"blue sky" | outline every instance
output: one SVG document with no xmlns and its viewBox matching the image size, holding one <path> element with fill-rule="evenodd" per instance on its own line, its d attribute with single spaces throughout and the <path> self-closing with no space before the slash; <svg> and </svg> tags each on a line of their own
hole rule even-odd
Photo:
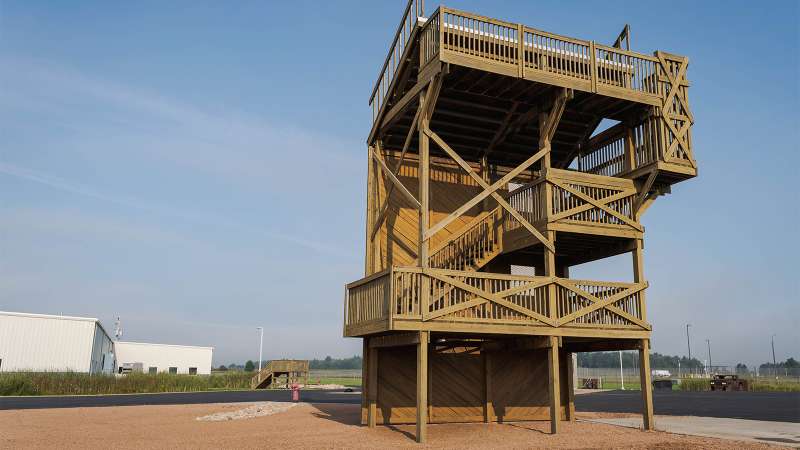
<svg viewBox="0 0 800 450">
<path fill-rule="evenodd" d="M 405 2 L 399 0 L 376 2 L 142 2 L 112 5 L 107 2 L 0 2 L 0 310 L 97 316 L 110 328 L 120 314 L 127 339 L 216 346 L 215 364 L 257 358 L 257 326 L 265 326 L 265 358 L 359 354 L 361 341 L 341 338 L 342 285 L 362 276 L 368 96 Z M 797 262 L 798 180 L 800 129 L 799 3 L 717 3 L 671 2 L 668 9 L 645 3 L 617 2 L 593 8 L 591 3 L 451 1 L 449 6 L 576 37 L 610 43 L 626 22 L 632 25 L 633 49 L 647 54 L 657 49 L 689 56 L 690 102 L 696 119 L 693 136 L 700 177 L 676 186 L 646 213 L 645 273 L 651 285 L 647 298 L 655 351 L 685 354 L 684 323 L 693 323 L 693 353 L 698 355 L 709 337 L 714 363 L 763 362 L 770 356 L 769 337 L 775 333 L 778 359 L 799 355 Z M 629 257 L 616 257 L 611 263 L 574 268 L 573 275 L 612 280 L 630 280 Z"/>
</svg>

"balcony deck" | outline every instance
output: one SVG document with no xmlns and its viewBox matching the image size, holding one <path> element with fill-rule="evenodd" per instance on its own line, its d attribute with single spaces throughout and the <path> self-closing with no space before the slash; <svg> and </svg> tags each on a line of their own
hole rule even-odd
<svg viewBox="0 0 800 450">
<path fill-rule="evenodd" d="M 649 338 L 651 326 L 647 323 L 643 291 L 648 284 L 592 281 L 550 277 L 537 277 L 413 267 L 394 267 L 350 284 L 346 286 L 344 335 L 351 337 L 371 335 L 395 331 L 419 330 L 440 332 L 486 334 L 547 335 L 580 337 Z"/>
<path fill-rule="evenodd" d="M 500 74 L 656 106 L 663 106 L 663 100 L 670 90 L 669 81 L 673 72 L 686 70 L 680 67 L 686 58 L 659 51 L 653 56 L 543 31 L 526 26 L 441 6 L 427 18 L 411 14 L 416 8 L 407 10 L 371 96 L 374 119 L 379 116 L 404 61 L 408 61 L 415 40 L 419 39 L 419 72 L 423 72 L 428 64 L 435 61 L 450 63 Z"/>
</svg>

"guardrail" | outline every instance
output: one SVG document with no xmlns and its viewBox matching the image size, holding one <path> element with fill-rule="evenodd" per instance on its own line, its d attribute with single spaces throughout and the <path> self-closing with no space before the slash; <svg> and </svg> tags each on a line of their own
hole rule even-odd
<svg viewBox="0 0 800 450">
<path fill-rule="evenodd" d="M 383 331 L 391 330 L 395 321 L 451 322 L 481 324 L 510 324 L 555 327 L 567 326 L 651 330 L 644 317 L 644 297 L 642 293 L 647 283 L 626 283 L 580 280 L 550 277 L 525 276 L 439 269 L 424 269 L 417 267 L 394 267 L 389 270 L 348 285 L 345 319 L 345 334 L 350 335 L 347 330 L 378 320 L 386 320 Z"/>
<path fill-rule="evenodd" d="M 385 97 L 390 90 L 395 78 L 395 75 L 402 61 L 412 37 L 417 27 L 418 19 L 424 15 L 424 0 L 409 0 L 405 9 L 400 23 L 394 37 L 388 53 L 372 91 L 369 102 L 372 108 L 373 114 L 373 121 L 377 118 L 385 101 Z"/>
</svg>

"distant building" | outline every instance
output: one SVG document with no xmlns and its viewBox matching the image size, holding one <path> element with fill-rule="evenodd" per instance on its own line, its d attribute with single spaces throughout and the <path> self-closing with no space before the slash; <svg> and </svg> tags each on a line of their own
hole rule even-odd
<svg viewBox="0 0 800 450">
<path fill-rule="evenodd" d="M 206 375 L 211 373 L 213 347 L 205 347 L 116 341 L 115 348 L 117 365 L 116 373 L 142 372 L 149 373 L 158 373 L 163 372 L 179 374 L 201 374 Z"/>
<path fill-rule="evenodd" d="M 97 319 L 92 318 L 10 312 L 0 311 L 0 372 L 21 371 L 46 371 L 96 373 L 112 373 L 115 367 L 113 341 Z"/>
</svg>

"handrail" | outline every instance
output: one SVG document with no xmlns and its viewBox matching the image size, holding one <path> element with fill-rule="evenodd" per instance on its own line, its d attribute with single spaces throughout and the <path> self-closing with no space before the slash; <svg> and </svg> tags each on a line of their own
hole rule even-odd
<svg viewBox="0 0 800 450">
<path fill-rule="evenodd" d="M 392 59 L 392 56 L 396 53 L 398 41 L 402 35 L 404 49 L 411 35 L 411 31 L 416 26 L 417 18 L 424 15 L 424 0 L 409 0 L 402 16 L 403 20 L 399 24 L 386 58 L 380 70 L 380 74 L 376 82 L 370 95 L 369 103 L 372 104 L 376 93 L 383 82 L 387 67 Z M 413 16 L 408 15 L 413 10 Z"/>
<path fill-rule="evenodd" d="M 568 82 L 582 90 L 630 99 L 658 106 L 664 95 L 661 82 L 665 69 L 657 57 L 625 49 L 552 33 L 517 24 L 440 6 L 432 16 L 435 20 L 425 19 L 424 36 L 420 35 L 422 65 L 441 52 L 442 61 L 448 62 L 448 58 L 459 57 L 476 58 L 497 63 L 501 73 L 514 73 L 514 65 L 518 77 Z M 373 121 L 377 120 L 383 107 L 404 53 L 408 48 L 412 34 L 416 31 L 423 9 L 422 0 L 409 0 L 378 79 L 372 89 L 369 102 L 373 109 Z"/>
<path fill-rule="evenodd" d="M 429 260 L 431 267 L 449 269 L 474 270 L 479 269 L 475 265 L 478 261 L 486 259 L 499 251 L 501 246 L 502 232 L 502 214 L 499 207 L 491 211 L 482 213 L 467 225 L 457 232 L 431 253 Z"/>
<path fill-rule="evenodd" d="M 404 320 L 459 322 L 469 322 L 490 325 L 494 323 L 557 327 L 565 326 L 616 327 L 644 330 L 652 329 L 645 319 L 645 300 L 642 291 L 648 287 L 646 282 L 633 283 L 586 280 L 540 276 L 529 276 L 415 267 L 392 267 L 385 278 L 373 280 L 355 292 L 349 292 L 346 300 L 352 312 L 345 316 L 345 334 L 352 335 L 367 333 L 363 327 L 383 320 L 387 331 L 392 329 L 392 323 Z M 382 332 L 385 328 L 373 328 L 374 332 Z M 369 286 L 370 294 L 363 291 L 365 286 Z"/>
</svg>

